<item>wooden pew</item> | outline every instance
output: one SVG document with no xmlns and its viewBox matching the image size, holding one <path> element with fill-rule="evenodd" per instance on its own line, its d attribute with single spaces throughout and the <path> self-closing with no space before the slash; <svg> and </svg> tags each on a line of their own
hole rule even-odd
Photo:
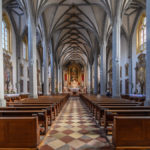
<svg viewBox="0 0 150 150">
<path fill-rule="evenodd" d="M 47 111 L 45 110 L 0 110 L 0 117 L 27 117 L 38 116 L 39 124 L 42 124 L 44 128 L 45 129 L 44 134 L 46 134 L 48 130 L 48 124 Z"/>
<path fill-rule="evenodd" d="M 18 147 L 18 150 L 22 148 L 26 149 L 37 150 L 37 146 L 38 146 L 40 142 L 40 138 L 38 122 L 38 118 L 36 117 L 0 117 L 0 150 L 6 150 L 4 149 L 11 150 L 17 150 Z"/>
<path fill-rule="evenodd" d="M 50 126 L 52 123 L 52 113 L 51 115 L 52 111 L 51 113 L 51 108 L 47 106 L 37 106 L 25 107 L 27 106 L 23 107 L 24 106 L 20 107 L 0 107 L 0 110 L 45 110 L 43 109 L 47 110 L 47 114 L 50 122 L 49 123 Z"/>
<path fill-rule="evenodd" d="M 51 114 L 50 112 L 51 116 L 50 116 L 52 121 L 52 118 L 54 120 L 55 119 L 57 115 L 57 111 L 55 105 L 51 104 L 47 104 L 43 103 L 45 104 L 39 103 L 32 103 L 34 104 L 30 103 L 31 104 L 27 103 L 24 104 L 20 103 L 10 103 L 6 106 L 11 107 L 50 107 L 50 110 Z"/>
<path fill-rule="evenodd" d="M 98 105 L 96 109 L 96 113 L 95 116 L 96 120 L 98 120 L 101 126 L 101 120 L 104 114 L 104 110 L 112 109 L 111 110 L 115 109 L 116 111 L 116 109 L 119 110 L 130 109 L 134 110 L 134 109 L 138 110 L 143 109 L 150 110 L 150 106 L 134 106 L 130 105 L 132 106 L 127 106 L 123 105 L 117 106 L 107 105 L 105 106 L 101 105 L 103 106 L 99 105 Z"/>
<path fill-rule="evenodd" d="M 114 117 L 113 138 L 113 145 L 114 145 L 116 150 L 122 150 L 120 149 L 127 150 L 133 150 L 131 149 L 140 150 L 149 150 L 150 148 L 150 117 L 142 116 L 116 116 Z"/>
<path fill-rule="evenodd" d="M 135 109 L 136 110 L 131 109 L 123 110 L 116 110 L 118 109 L 114 110 L 110 110 L 110 109 L 108 110 L 104 110 L 104 127 L 106 130 L 107 132 L 108 128 L 107 128 L 109 124 L 113 125 L 113 120 L 115 116 L 150 116 L 150 110 L 148 109 L 149 110 L 143 109 L 139 109 L 141 110 Z"/>
<path fill-rule="evenodd" d="M 104 107 L 109 105 L 110 106 L 143 106 L 143 103 L 141 102 L 137 102 L 124 99 L 119 99 L 119 98 L 117 99 L 100 96 L 86 95 L 80 95 L 81 98 L 85 103 L 91 112 L 92 112 L 96 119 L 98 119 L 99 107 L 104 106 Z"/>
<path fill-rule="evenodd" d="M 131 107 L 141 106 L 141 104 L 140 103 L 136 104 L 138 103 L 114 103 L 116 104 L 112 103 L 106 103 L 108 104 L 103 103 L 99 104 L 100 103 L 96 104 L 98 103 L 94 104 L 93 104 L 91 108 L 91 111 L 97 120 L 97 114 L 99 113 L 100 115 L 100 107 L 107 107 L 107 106 L 111 107 L 116 106 L 121 107 L 121 106 L 125 107 L 126 106 L 128 107 L 133 106 Z"/>
</svg>

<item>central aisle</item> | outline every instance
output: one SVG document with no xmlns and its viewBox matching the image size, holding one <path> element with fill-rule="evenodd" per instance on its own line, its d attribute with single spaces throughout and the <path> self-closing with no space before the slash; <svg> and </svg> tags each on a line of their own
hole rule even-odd
<svg viewBox="0 0 150 150">
<path fill-rule="evenodd" d="M 51 128 L 48 133 L 44 140 L 40 146 L 40 150 L 111 150 L 111 148 L 109 148 L 109 144 L 104 136 L 102 131 L 100 131 L 96 124 L 93 120 L 85 105 L 82 103 L 78 97 L 70 97 L 67 103 Z"/>
</svg>

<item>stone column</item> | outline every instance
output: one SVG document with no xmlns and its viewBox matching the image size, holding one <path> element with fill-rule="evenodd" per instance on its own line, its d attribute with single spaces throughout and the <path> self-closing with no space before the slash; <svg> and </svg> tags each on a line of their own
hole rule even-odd
<svg viewBox="0 0 150 150">
<path fill-rule="evenodd" d="M 59 84 L 58 80 L 59 76 L 58 77 L 58 72 L 59 68 L 57 63 L 55 68 L 56 70 L 55 80 L 56 78 L 56 92 L 58 92 L 58 82 Z"/>
<path fill-rule="evenodd" d="M 87 94 L 89 90 L 89 84 L 88 80 L 89 76 L 88 73 L 89 75 L 88 69 L 88 65 L 86 65 L 85 70 L 85 80 L 84 82 L 86 89 Z"/>
<path fill-rule="evenodd" d="M 92 93 L 92 65 L 90 63 L 88 67 L 89 73 L 89 93 Z"/>
<path fill-rule="evenodd" d="M 17 93 L 20 93 L 20 59 L 21 55 L 20 57 L 21 45 L 21 37 L 18 35 L 17 34 L 16 41 L 16 51 L 17 49 L 16 54 L 16 66 L 17 70 L 16 68 L 17 83 Z"/>
<path fill-rule="evenodd" d="M 128 43 L 129 47 L 129 66 L 128 70 L 129 74 L 129 94 L 132 94 L 132 42 L 133 41 L 129 40 L 129 45 Z"/>
<path fill-rule="evenodd" d="M 36 61 L 37 59 L 37 55 L 36 38 L 36 26 L 35 19 L 32 12 L 32 6 L 29 0 L 27 1 L 28 13 L 28 48 L 29 64 L 29 85 L 30 97 L 32 98 L 36 98 L 38 97 L 37 88 L 37 65 Z"/>
<path fill-rule="evenodd" d="M 48 74 L 48 52 L 47 43 L 45 39 L 43 41 L 43 59 L 44 73 L 44 95 L 49 95 L 49 89 Z"/>
<path fill-rule="evenodd" d="M 112 96 L 115 97 L 120 97 L 120 38 L 121 38 L 120 34 L 121 22 L 120 15 L 117 15 L 114 19 L 113 29 L 112 38 Z"/>
<path fill-rule="evenodd" d="M 94 94 L 97 95 L 98 91 L 98 61 L 97 50 L 95 51 L 94 62 Z"/>
<path fill-rule="evenodd" d="M 0 75 L 0 106 L 6 106 L 6 102 L 4 98 L 4 74 L 3 61 L 3 57 L 2 42 L 2 0 L 0 2 L 0 72 L 1 70 Z"/>
<path fill-rule="evenodd" d="M 54 75 L 54 59 L 53 61 L 54 57 L 53 59 L 53 54 L 51 54 L 51 94 L 54 94 L 55 92 L 55 88 Z"/>
<path fill-rule="evenodd" d="M 101 56 L 101 61 L 100 59 L 101 63 L 100 66 L 101 64 L 100 69 L 100 93 L 102 96 L 106 95 L 106 42 L 104 41 L 102 46 L 101 49 L 101 54 L 100 52 Z"/>
<path fill-rule="evenodd" d="M 59 93 L 62 93 L 62 66 L 59 66 L 59 72 L 58 79 L 58 83 Z"/>
<path fill-rule="evenodd" d="M 146 51 L 146 102 L 149 106 L 150 104 L 150 66 L 149 68 L 150 60 L 150 0 L 146 0 L 146 14 L 147 20 L 146 27 L 147 31 L 146 29 L 147 33 L 146 32 L 147 39 L 147 43 L 146 48 L 147 46 Z"/>
</svg>

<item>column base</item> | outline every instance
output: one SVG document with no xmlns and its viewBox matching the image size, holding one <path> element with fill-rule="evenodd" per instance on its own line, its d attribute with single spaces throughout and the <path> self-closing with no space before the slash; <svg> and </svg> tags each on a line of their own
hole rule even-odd
<svg viewBox="0 0 150 150">
<path fill-rule="evenodd" d="M 0 99 L 0 107 L 6 107 L 6 100 L 4 99 Z"/>
</svg>

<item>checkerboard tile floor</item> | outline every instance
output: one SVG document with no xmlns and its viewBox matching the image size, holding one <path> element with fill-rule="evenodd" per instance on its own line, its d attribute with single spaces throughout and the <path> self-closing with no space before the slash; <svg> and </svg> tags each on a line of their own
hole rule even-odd
<svg viewBox="0 0 150 150">
<path fill-rule="evenodd" d="M 48 133 L 39 147 L 39 150 L 110 150 L 112 149 L 107 139 L 106 138 L 104 131 L 99 129 L 96 124 L 93 120 L 92 117 L 85 106 L 80 100 L 78 97 L 71 97 L 54 123 Z"/>
</svg>

